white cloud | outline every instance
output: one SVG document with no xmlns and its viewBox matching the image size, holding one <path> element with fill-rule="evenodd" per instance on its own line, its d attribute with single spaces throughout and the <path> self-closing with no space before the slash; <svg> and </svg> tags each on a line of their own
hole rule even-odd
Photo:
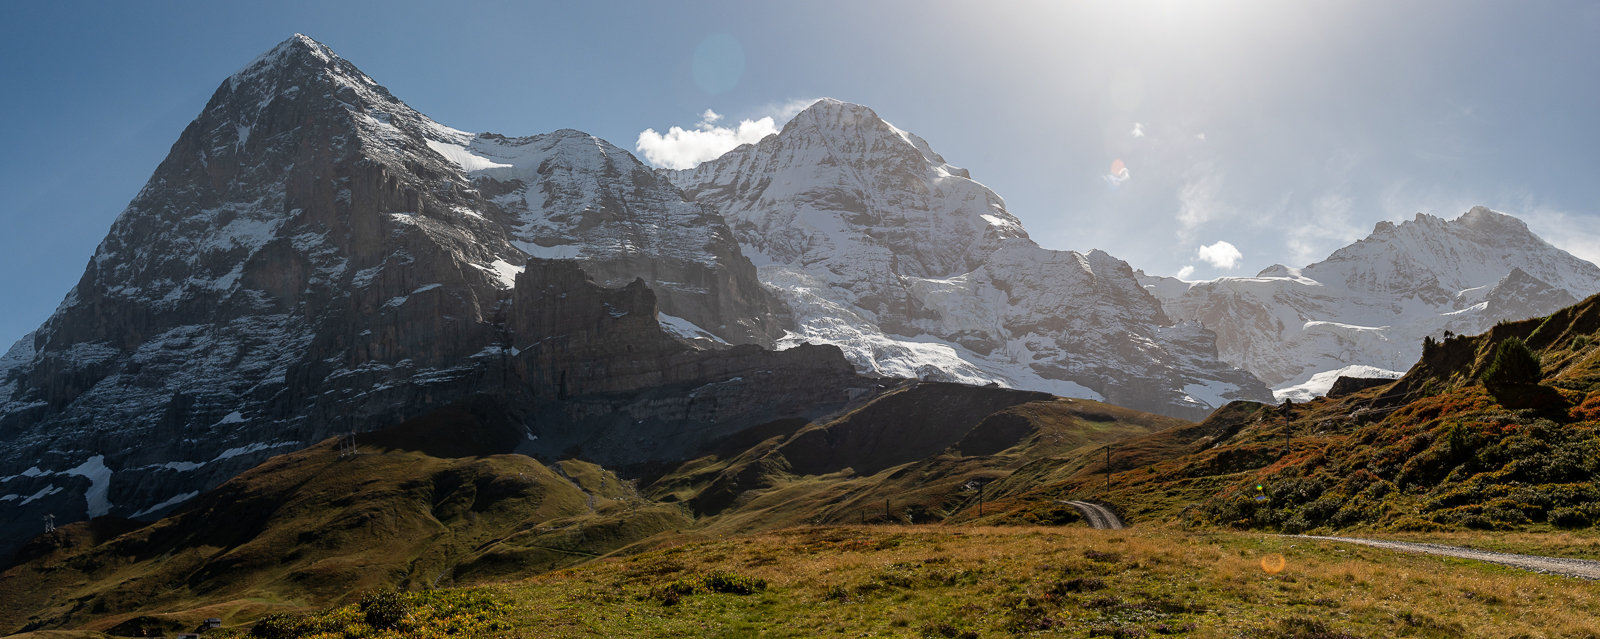
<svg viewBox="0 0 1600 639">
<path fill-rule="evenodd" d="M 1219 241 L 1212 245 L 1202 245 L 1197 251 L 1197 256 L 1202 260 L 1218 268 L 1227 269 L 1237 268 L 1243 256 L 1235 246 L 1225 241 Z"/>
<path fill-rule="evenodd" d="M 778 129 L 772 117 L 764 117 L 757 120 L 743 120 L 735 127 L 719 127 L 712 124 L 723 117 L 708 109 L 702 117 L 702 121 L 691 130 L 673 126 L 663 135 L 649 128 L 639 134 L 636 147 L 652 165 L 672 169 L 686 169 L 715 158 L 742 144 L 753 143 L 768 135 L 777 133 Z"/>
<path fill-rule="evenodd" d="M 1177 217 L 1181 230 L 1180 236 L 1187 238 L 1189 233 L 1202 224 L 1224 216 L 1228 213 L 1228 209 L 1220 200 L 1221 177 L 1214 173 L 1209 173 L 1200 179 L 1188 181 L 1179 191 L 1180 208 Z"/>
<path fill-rule="evenodd" d="M 1142 125 L 1139 123 L 1135 123 L 1134 127 L 1131 134 L 1134 138 L 1141 138 L 1146 136 L 1142 129 Z"/>
<path fill-rule="evenodd" d="M 1202 132 L 1202 133 L 1197 134 L 1195 137 L 1199 140 L 1203 142 L 1206 140 L 1206 134 Z"/>
<path fill-rule="evenodd" d="M 1176 273 L 1176 279 L 1185 280 L 1194 273 L 1195 269 L 1194 265 L 1185 265 Z"/>
<path fill-rule="evenodd" d="M 651 165 L 672 169 L 687 169 L 720 156 L 740 145 L 758 142 L 764 136 L 779 133 L 780 122 L 785 123 L 817 100 L 809 99 L 767 105 L 759 111 L 769 114 L 759 118 L 741 120 L 737 125 L 721 126 L 715 124 L 725 117 L 709 109 L 702 114 L 700 122 L 691 128 L 671 127 L 663 134 L 649 128 L 640 133 L 635 147 Z"/>
</svg>

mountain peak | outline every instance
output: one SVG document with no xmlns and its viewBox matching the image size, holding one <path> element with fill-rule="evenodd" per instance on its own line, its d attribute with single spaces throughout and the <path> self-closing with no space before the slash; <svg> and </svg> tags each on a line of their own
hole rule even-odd
<svg viewBox="0 0 1600 639">
<path fill-rule="evenodd" d="M 343 59 L 338 56 L 327 46 L 303 34 L 297 33 L 271 49 L 259 55 L 229 78 L 229 83 L 236 88 L 239 84 L 253 79 L 271 70 L 301 65 L 324 67 Z"/>
<path fill-rule="evenodd" d="M 846 148 L 854 148 L 856 152 L 874 149 L 884 150 L 898 147 L 898 153 L 908 160 L 928 162 L 935 166 L 945 165 L 945 170 L 951 174 L 970 179 L 970 174 L 964 169 L 951 166 L 921 137 L 890 124 L 868 107 L 831 98 L 822 98 L 798 114 L 783 127 L 780 136 L 789 137 L 811 131 L 819 136 L 830 146 L 843 142 Z"/>
<path fill-rule="evenodd" d="M 1483 206 L 1475 206 L 1458 218 L 1455 222 L 1475 231 L 1487 233 L 1510 233 L 1530 234 L 1526 223 L 1516 217 L 1495 211 Z"/>
<path fill-rule="evenodd" d="M 783 133 L 787 133 L 792 130 L 805 128 L 827 130 L 864 126 L 874 128 L 888 126 L 873 110 L 865 106 L 830 98 L 822 98 L 799 113 L 784 126 Z"/>
</svg>

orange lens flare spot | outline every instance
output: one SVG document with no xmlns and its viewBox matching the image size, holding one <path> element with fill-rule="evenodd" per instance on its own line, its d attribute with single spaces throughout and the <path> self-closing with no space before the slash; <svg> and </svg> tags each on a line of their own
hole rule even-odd
<svg viewBox="0 0 1600 639">
<path fill-rule="evenodd" d="M 1284 570 L 1287 564 L 1286 559 L 1283 555 L 1274 553 L 1264 556 L 1261 560 L 1261 566 L 1263 570 L 1269 574 L 1277 574 Z"/>
<path fill-rule="evenodd" d="M 1122 160 L 1118 159 L 1113 161 L 1110 170 L 1110 175 L 1121 177 L 1126 168 Z"/>
</svg>

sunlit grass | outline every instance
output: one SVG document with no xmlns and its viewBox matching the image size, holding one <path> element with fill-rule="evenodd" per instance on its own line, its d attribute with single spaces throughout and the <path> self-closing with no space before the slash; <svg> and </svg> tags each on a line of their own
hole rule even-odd
<svg viewBox="0 0 1600 639">
<path fill-rule="evenodd" d="M 687 544 L 594 563 L 472 591 L 494 599 L 498 616 L 456 636 L 558 637 L 1071 636 L 1299 637 L 1480 636 L 1600 637 L 1600 583 L 1534 574 L 1477 562 L 1251 533 L 1194 533 L 1157 527 L 1107 532 L 1077 528 L 884 527 L 803 528 Z M 1272 575 L 1262 566 L 1275 567 L 1281 554 L 1283 569 Z M 355 620 L 354 607 L 333 612 Z"/>
</svg>

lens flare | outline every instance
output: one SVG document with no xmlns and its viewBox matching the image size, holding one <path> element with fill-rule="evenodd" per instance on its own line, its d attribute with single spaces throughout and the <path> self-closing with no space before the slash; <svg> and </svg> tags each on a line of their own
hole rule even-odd
<svg viewBox="0 0 1600 639">
<path fill-rule="evenodd" d="M 1261 559 L 1261 566 L 1263 570 L 1269 574 L 1278 574 L 1286 568 L 1287 560 L 1282 554 L 1273 553 L 1265 556 Z"/>
<path fill-rule="evenodd" d="M 1130 178 L 1130 173 L 1121 159 L 1115 159 L 1111 166 L 1109 174 L 1102 176 L 1109 188 L 1114 189 L 1120 186 Z"/>
</svg>

